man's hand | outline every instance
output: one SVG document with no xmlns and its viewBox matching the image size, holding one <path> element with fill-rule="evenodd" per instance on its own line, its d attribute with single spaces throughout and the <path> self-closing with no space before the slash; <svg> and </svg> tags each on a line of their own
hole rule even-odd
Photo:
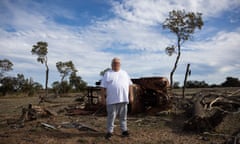
<svg viewBox="0 0 240 144">
<path fill-rule="evenodd" d="M 131 84 L 129 87 L 129 102 L 132 103 L 133 103 L 134 99 L 133 86 Z"/>
</svg>

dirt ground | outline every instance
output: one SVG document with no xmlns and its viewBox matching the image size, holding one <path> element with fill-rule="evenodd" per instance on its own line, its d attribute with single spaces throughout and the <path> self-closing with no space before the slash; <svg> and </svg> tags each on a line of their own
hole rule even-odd
<svg viewBox="0 0 240 144">
<path fill-rule="evenodd" d="M 116 125 L 114 135 L 111 140 L 105 140 L 104 136 L 106 127 L 106 116 L 94 116 L 90 114 L 86 115 L 67 116 L 64 108 L 78 103 L 74 100 L 79 96 L 75 96 L 63 97 L 54 98 L 54 103 L 45 103 L 43 106 L 51 109 L 58 113 L 58 115 L 43 118 L 39 118 L 36 120 L 25 122 L 23 126 L 8 124 L 9 121 L 19 118 L 23 107 L 27 107 L 29 103 L 36 105 L 40 100 L 36 97 L 17 97 L 19 96 L 3 97 L 0 98 L 0 144 L 80 144 L 84 143 L 88 144 L 105 144 L 109 143 L 132 144 L 222 144 L 226 139 L 222 136 L 213 136 L 188 132 L 182 132 L 183 124 L 186 119 L 187 118 L 181 115 L 151 116 L 145 114 L 129 115 L 128 120 L 128 127 L 131 135 L 127 138 L 122 138 L 118 119 L 115 124 Z M 69 126 L 64 126 L 64 124 L 68 124 L 73 123 L 81 124 L 96 130 L 96 133 L 88 129 L 79 129 Z M 42 123 L 50 124 L 57 129 L 48 128 L 43 126 Z M 231 121 L 230 125 L 239 125 L 240 120 L 237 122 Z"/>
</svg>

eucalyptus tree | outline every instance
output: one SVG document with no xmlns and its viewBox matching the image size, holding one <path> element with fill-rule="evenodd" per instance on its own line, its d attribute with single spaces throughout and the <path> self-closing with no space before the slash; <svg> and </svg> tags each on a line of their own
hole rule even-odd
<svg viewBox="0 0 240 144">
<path fill-rule="evenodd" d="M 185 10 L 174 10 L 169 12 L 169 17 L 167 18 L 166 19 L 163 24 L 163 29 L 169 29 L 170 31 L 171 32 L 176 35 L 177 39 L 176 40 L 176 44 L 171 46 L 168 46 L 166 49 L 166 53 L 170 56 L 175 53 L 177 53 L 177 55 L 174 66 L 170 74 L 170 85 L 172 89 L 173 83 L 173 76 L 177 68 L 178 63 L 180 58 L 181 52 L 181 47 L 184 42 L 192 38 L 193 33 L 194 35 L 195 29 L 201 29 L 204 24 L 202 18 L 202 14 L 197 12 L 198 13 L 190 12 L 185 12 Z"/>
<path fill-rule="evenodd" d="M 68 88 L 68 82 L 63 80 L 65 79 L 65 78 L 71 74 L 71 75 L 76 73 L 77 71 L 72 61 L 69 61 L 63 62 L 60 61 L 56 63 L 56 65 L 57 69 L 61 76 L 60 88 L 59 91 L 63 93 L 68 91 L 64 90 L 66 89 L 67 86 Z"/>
<path fill-rule="evenodd" d="M 0 60 L 0 80 L 4 75 L 4 73 L 9 71 L 13 70 L 13 64 L 10 60 L 6 59 L 2 59 L 4 60 Z"/>
<path fill-rule="evenodd" d="M 87 82 L 84 81 L 81 76 L 77 76 L 76 73 L 71 73 L 70 78 L 69 79 L 71 88 L 76 91 L 80 91 L 84 90 L 87 86 Z"/>
<path fill-rule="evenodd" d="M 56 63 L 56 65 L 57 69 L 61 76 L 61 81 L 62 83 L 64 79 L 72 73 L 76 73 L 77 71 L 72 61 L 69 61 L 63 62 L 60 61 Z"/>
<path fill-rule="evenodd" d="M 46 97 L 48 94 L 48 81 L 49 73 L 48 60 L 47 56 L 48 50 L 48 43 L 46 42 L 40 41 L 35 44 L 37 45 L 33 45 L 32 48 L 31 52 L 33 55 L 37 55 L 38 57 L 37 56 L 37 61 L 41 63 L 42 64 L 44 64 L 46 68 L 45 87 Z"/>
</svg>

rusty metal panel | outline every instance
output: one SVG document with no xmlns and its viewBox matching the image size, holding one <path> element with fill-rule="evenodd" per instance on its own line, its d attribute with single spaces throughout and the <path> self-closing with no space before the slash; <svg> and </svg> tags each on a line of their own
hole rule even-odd
<svg viewBox="0 0 240 144">
<path fill-rule="evenodd" d="M 163 77 L 145 77 L 137 79 L 132 79 L 133 83 L 136 84 L 140 85 L 142 88 L 147 89 L 156 90 L 160 90 L 166 92 L 168 87 L 169 87 L 169 82 L 167 78 Z"/>
</svg>

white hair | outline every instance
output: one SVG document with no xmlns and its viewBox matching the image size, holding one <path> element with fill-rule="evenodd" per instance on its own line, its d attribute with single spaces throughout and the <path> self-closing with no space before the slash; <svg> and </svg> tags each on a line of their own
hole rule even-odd
<svg viewBox="0 0 240 144">
<path fill-rule="evenodd" d="M 112 63 L 115 61 L 119 61 L 120 62 L 121 61 L 120 58 L 115 57 L 112 59 Z"/>
</svg>

